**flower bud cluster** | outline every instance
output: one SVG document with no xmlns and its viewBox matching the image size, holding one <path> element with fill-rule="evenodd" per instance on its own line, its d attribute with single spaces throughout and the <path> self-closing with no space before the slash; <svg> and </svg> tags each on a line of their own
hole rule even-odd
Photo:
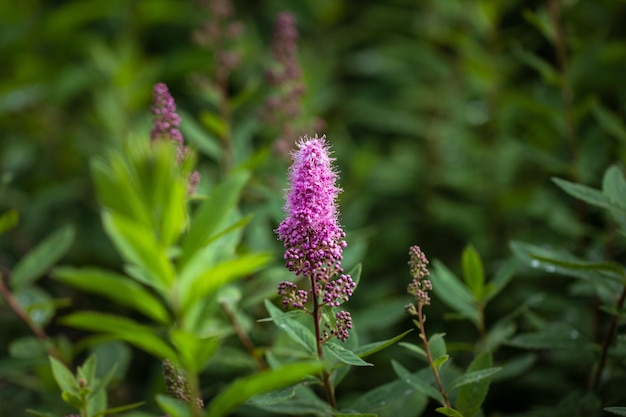
<svg viewBox="0 0 626 417">
<path fill-rule="evenodd" d="M 409 285 L 407 290 L 409 294 L 413 295 L 419 303 L 426 305 L 430 305 L 430 298 L 428 293 L 432 288 L 432 284 L 430 280 L 426 279 L 430 274 L 427 268 L 429 262 L 425 255 L 418 246 L 411 246 L 409 253 L 410 259 L 408 263 L 413 280 Z"/>
</svg>

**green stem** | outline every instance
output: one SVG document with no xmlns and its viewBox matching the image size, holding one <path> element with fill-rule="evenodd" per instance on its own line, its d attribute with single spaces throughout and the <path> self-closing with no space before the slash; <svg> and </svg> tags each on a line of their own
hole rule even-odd
<svg viewBox="0 0 626 417">
<path fill-rule="evenodd" d="M 67 364 L 60 353 L 52 343 L 42 327 L 35 323 L 19 304 L 13 294 L 8 287 L 8 283 L 10 280 L 10 273 L 2 267 L 2 275 L 0 279 L 0 293 L 7 303 L 8 305 L 23 322 L 26 323 L 35 336 L 40 340 L 50 355 L 63 363 Z"/>
<path fill-rule="evenodd" d="M 219 303 L 232 325 L 234 330 L 242 344 L 246 349 L 250 356 L 254 358 L 257 364 L 257 366 L 261 371 L 267 369 L 267 366 L 264 361 L 262 357 L 258 354 L 254 345 L 248 335 L 240 325 L 235 314 L 230 308 L 226 302 Z"/>
<path fill-rule="evenodd" d="M 425 326 L 425 319 L 422 312 L 423 308 L 423 302 L 418 300 L 418 319 L 420 334 L 420 338 L 422 339 L 424 347 L 428 362 L 432 371 L 439 390 L 444 400 L 446 407 L 451 408 L 452 407 L 442 383 L 438 370 L 434 363 L 429 347 L 428 339 L 426 335 Z"/>
<path fill-rule="evenodd" d="M 321 361 L 323 361 L 323 344 L 320 325 L 321 321 L 320 306 L 317 294 L 317 284 L 314 277 L 310 277 L 313 296 L 313 315 L 318 358 Z M 335 410 L 337 407 L 334 390 L 334 388 L 330 380 L 330 375 L 325 369 L 322 373 L 322 379 L 328 402 Z"/>
</svg>

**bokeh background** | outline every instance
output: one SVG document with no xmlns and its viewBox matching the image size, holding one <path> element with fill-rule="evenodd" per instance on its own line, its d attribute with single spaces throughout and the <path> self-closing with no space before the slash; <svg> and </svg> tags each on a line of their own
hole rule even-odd
<svg viewBox="0 0 626 417">
<path fill-rule="evenodd" d="M 255 214 L 246 235 L 247 248 L 276 251 L 275 272 L 281 269 L 281 249 L 272 232 L 282 218 L 282 196 L 289 159 L 271 147 L 277 131 L 260 117 L 271 90 L 265 77 L 272 64 L 271 46 L 274 23 L 279 12 L 290 11 L 297 18 L 299 61 L 307 91 L 302 97 L 302 116 L 324 120 L 324 129 L 308 132 L 328 135 L 341 176 L 341 220 L 347 232 L 346 268 L 363 262 L 361 285 L 349 305 L 362 343 L 389 337 L 413 326 L 405 314 L 408 247 L 418 243 L 431 260 L 438 259 L 458 273 L 462 249 L 471 242 L 483 258 L 488 276 L 510 257 L 509 241 L 518 240 L 563 247 L 586 257 L 623 260 L 624 248 L 604 217 L 569 198 L 549 180 L 554 176 L 597 186 L 606 167 L 626 161 L 625 103 L 626 43 L 626 3 L 612 0 L 471 0 L 391 0 L 369 1 L 329 0 L 234 0 L 235 18 L 245 30 L 228 46 L 242 58 L 228 79 L 228 94 L 232 103 L 233 165 L 248 164 L 255 172 L 241 203 L 242 211 Z M 7 268 L 58 227 L 73 223 L 79 235 L 62 264 L 120 267 L 120 261 L 102 230 L 93 186 L 89 174 L 89 160 L 134 133 L 149 134 L 152 84 L 167 82 L 183 119 L 181 128 L 189 145 L 197 151 L 201 180 L 199 193 L 207 192 L 227 171 L 225 153 L 217 137 L 222 122 L 211 85 L 219 65 L 210 50 L 195 42 L 193 33 L 211 18 L 205 3 L 179 0 L 114 0 L 64 1 L 26 0 L 0 3 L 0 210 L 17 209 L 21 224 L 0 239 L 0 265 Z M 538 356 L 531 367 L 515 379 L 493 384 L 484 415 L 511 415 L 554 405 L 568 394 L 584 388 L 594 355 L 576 356 L 567 350 Z M 589 338 L 603 330 L 607 317 L 587 314 L 592 302 L 573 291 L 568 280 L 519 268 L 507 290 L 487 308 L 488 325 L 535 296 L 534 309 L 543 320 L 568 322 Z M 0 415 L 21 415 L 25 408 L 57 407 L 60 401 L 41 362 L 15 356 L 10 344 L 29 332 L 4 304 L 0 304 Z M 126 359 L 113 397 L 123 402 L 148 398 L 161 389 L 159 362 L 135 350 L 116 345 L 110 348 Z M 418 368 L 421 364 L 396 346 L 375 356 L 375 368 L 353 372 L 342 384 L 337 396 L 351 398 L 395 377 L 388 364 L 391 357 Z M 429 330 L 446 333 L 448 341 L 459 346 L 457 363 L 464 367 L 469 359 L 462 347 L 476 339 L 476 332 L 467 322 L 445 319 L 450 309 L 435 297 L 428 311 Z M 118 309 L 44 277 L 41 290 L 67 301 L 56 314 L 78 309 Z M 207 378 L 207 395 L 241 371 L 234 360 Z M 56 324 L 52 316 L 47 331 L 76 343 L 84 335 Z M 520 351 L 512 346 L 499 352 L 495 362 L 504 363 Z M 616 387 L 607 389 L 608 399 L 626 400 Z M 263 308 L 247 306 L 251 318 L 264 317 Z M 253 334 L 260 344 L 269 341 L 268 334 Z"/>
</svg>

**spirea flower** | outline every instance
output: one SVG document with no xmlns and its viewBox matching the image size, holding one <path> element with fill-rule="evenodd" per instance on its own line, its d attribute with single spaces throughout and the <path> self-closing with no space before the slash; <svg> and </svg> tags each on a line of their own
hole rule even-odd
<svg viewBox="0 0 626 417">
<path fill-rule="evenodd" d="M 176 112 L 176 104 L 168 89 L 167 85 L 163 83 L 156 83 L 153 88 L 153 104 L 151 109 L 154 116 L 153 127 L 150 134 L 152 142 L 159 140 L 170 140 L 176 144 L 177 159 L 178 163 L 182 163 L 188 157 L 190 150 L 184 144 L 183 136 L 179 129 L 181 119 Z M 188 178 L 188 194 L 194 194 L 200 179 L 200 175 L 198 171 L 194 171 Z"/>
<path fill-rule="evenodd" d="M 289 187 L 284 208 L 287 216 L 280 224 L 276 231 L 285 248 L 284 258 L 286 267 L 297 275 L 302 275 L 310 279 L 312 286 L 310 293 L 318 302 L 331 307 L 336 307 L 348 300 L 356 286 L 351 277 L 342 269 L 343 250 L 346 245 L 344 232 L 339 224 L 336 200 L 341 190 L 336 184 L 338 175 L 333 168 L 328 146 L 323 135 L 320 139 L 317 135 L 313 138 L 303 137 L 297 145 L 299 149 L 293 153 L 293 163 L 289 171 Z M 283 305 L 297 307 L 307 301 L 302 293 L 298 293 L 294 283 L 284 282 L 279 285 L 279 294 L 283 296 Z"/>
<path fill-rule="evenodd" d="M 153 100 L 152 113 L 155 115 L 153 127 L 151 131 L 151 139 L 154 141 L 161 137 L 165 137 L 176 142 L 182 146 L 183 142 L 183 137 L 178 128 L 180 124 L 180 118 L 176 112 L 176 106 L 174 100 L 169 91 L 166 84 L 162 83 L 157 83 L 153 89 Z"/>
<path fill-rule="evenodd" d="M 300 136 L 305 132 L 323 129 L 325 123 L 320 119 L 312 118 L 303 111 L 303 98 L 307 90 L 298 59 L 298 34 L 295 16 L 288 12 L 282 12 L 277 16 L 271 45 L 272 53 L 272 61 L 271 66 L 266 73 L 266 78 L 272 92 L 271 96 L 267 99 L 263 117 L 267 124 L 273 128 L 278 128 L 280 132 L 274 144 L 276 151 L 283 156 L 287 156 L 294 143 L 294 139 Z"/>
<path fill-rule="evenodd" d="M 432 290 L 432 284 L 430 280 L 426 279 L 430 274 L 427 267 L 429 262 L 425 255 L 421 250 L 419 246 L 411 246 L 409 252 L 410 259 L 408 263 L 413 280 L 408 287 L 407 292 L 415 297 L 418 302 L 424 305 L 430 305 L 430 299 L 428 291 Z"/>
</svg>

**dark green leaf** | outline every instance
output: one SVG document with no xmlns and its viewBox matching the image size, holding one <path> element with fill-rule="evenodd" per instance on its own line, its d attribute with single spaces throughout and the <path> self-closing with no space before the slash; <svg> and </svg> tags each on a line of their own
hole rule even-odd
<svg viewBox="0 0 626 417">
<path fill-rule="evenodd" d="M 593 262 L 581 260 L 563 251 L 557 251 L 521 242 L 512 242 L 511 247 L 513 251 L 518 258 L 534 268 L 539 268 L 551 273 L 557 273 L 594 282 L 602 281 L 607 284 L 623 284 L 626 280 L 624 268 L 619 264 L 611 262 Z"/>
<path fill-rule="evenodd" d="M 626 407 L 606 407 L 602 409 L 607 412 L 621 416 L 626 416 Z"/>
<path fill-rule="evenodd" d="M 292 364 L 276 369 L 262 371 L 247 377 L 243 378 L 237 380 L 222 391 L 217 395 L 210 404 L 204 415 L 206 417 L 219 417 L 228 415 L 234 409 L 256 395 L 291 385 L 303 379 L 308 376 L 321 372 L 323 368 L 323 364 L 318 362 L 301 362 Z"/>
<path fill-rule="evenodd" d="M 169 313 L 160 300 L 149 292 L 142 286 L 123 275 L 95 268 L 74 268 L 64 267 L 54 269 L 52 275 L 61 281 L 84 291 L 90 292 L 104 296 L 120 304 L 133 308 L 160 323 L 165 324 L 169 323 L 170 319 Z"/>
<path fill-rule="evenodd" d="M 11 285 L 13 289 L 27 286 L 39 278 L 64 255 L 72 243 L 75 233 L 74 228 L 69 225 L 58 230 L 48 237 L 24 257 L 20 261 L 15 267 L 12 274 Z"/>
<path fill-rule="evenodd" d="M 369 391 L 360 397 L 351 406 L 352 409 L 375 413 L 380 417 L 395 417 L 404 415 L 419 416 L 426 407 L 428 401 L 427 397 L 402 380 L 395 380 L 395 381 L 381 385 Z M 406 414 L 409 409 L 411 414 Z"/>
<path fill-rule="evenodd" d="M 456 311 L 462 316 L 472 321 L 475 325 L 479 325 L 480 321 L 480 315 L 475 301 L 472 295 L 456 276 L 442 263 L 435 259 L 433 269 L 431 273 L 431 278 L 433 290 L 438 297 L 451 308 Z"/>
<path fill-rule="evenodd" d="M 452 383 L 451 388 L 457 388 L 462 387 L 469 384 L 474 384 L 483 380 L 490 377 L 497 372 L 501 371 L 502 367 L 491 367 L 467 373 L 455 379 Z M 483 354 L 490 354 L 490 352 L 484 352 Z"/>
<path fill-rule="evenodd" d="M 614 204 L 605 194 L 598 190 L 584 185 L 571 182 L 557 178 L 553 178 L 553 181 L 568 194 L 589 204 L 598 207 L 606 209 L 614 209 L 626 213 L 625 209 Z"/>
<path fill-rule="evenodd" d="M 465 374 L 458 378 L 453 383 L 453 387 L 460 387 L 457 398 L 457 409 L 466 417 L 473 417 L 477 415 L 488 393 L 490 381 L 490 376 L 502 368 L 492 368 L 493 362 L 492 354 L 489 352 L 484 352 L 477 356 L 470 364 Z"/>
<path fill-rule="evenodd" d="M 619 140 L 623 143 L 626 143 L 626 128 L 620 119 L 603 106 L 596 102 L 592 109 L 598 125 L 605 130 L 605 131 Z"/>
<path fill-rule="evenodd" d="M 403 338 L 408 334 L 414 330 L 411 329 L 401 334 L 389 339 L 377 342 L 370 343 L 359 347 L 354 350 L 354 353 L 358 355 L 361 359 L 362 358 L 366 357 L 382 350 L 392 345 L 397 342 Z"/>
<path fill-rule="evenodd" d="M 33 336 L 28 336 L 24 337 L 18 338 L 10 342 L 8 349 L 9 353 L 13 358 L 24 359 L 33 359 L 47 356 L 46 355 L 46 346 L 37 338 Z"/>
<path fill-rule="evenodd" d="M 351 351 L 335 343 L 331 342 L 327 342 L 324 346 L 333 356 L 342 362 L 349 365 L 358 366 L 373 366 L 373 364 L 367 362 L 362 360 L 358 355 Z"/>
<path fill-rule="evenodd" d="M 463 417 L 465 416 L 453 408 L 445 407 L 439 407 L 434 410 L 441 414 L 446 416 L 455 417 Z"/>
<path fill-rule="evenodd" d="M 421 358 L 426 359 L 427 357 L 426 353 L 423 348 L 414 344 L 403 342 L 401 342 L 398 344 L 411 352 L 415 353 L 416 355 L 417 356 Z"/>
<path fill-rule="evenodd" d="M 289 335 L 291 339 L 303 346 L 311 353 L 317 352 L 315 336 L 313 334 L 310 330 L 300 323 L 283 315 L 281 310 L 274 306 L 269 300 L 265 300 L 265 305 L 268 312 L 273 319 L 275 324 Z"/>
<path fill-rule="evenodd" d="M 443 405 L 445 402 L 440 392 L 429 383 L 415 375 L 411 373 L 405 368 L 400 364 L 394 360 L 392 360 L 392 366 L 394 370 L 400 379 L 405 382 L 418 391 L 434 399 Z"/>
<path fill-rule="evenodd" d="M 145 401 L 139 401 L 141 402 L 137 402 L 121 406 L 110 408 L 105 411 L 98 414 L 93 417 L 98 417 L 103 415 L 114 414 L 140 407 L 146 403 Z"/>
</svg>

